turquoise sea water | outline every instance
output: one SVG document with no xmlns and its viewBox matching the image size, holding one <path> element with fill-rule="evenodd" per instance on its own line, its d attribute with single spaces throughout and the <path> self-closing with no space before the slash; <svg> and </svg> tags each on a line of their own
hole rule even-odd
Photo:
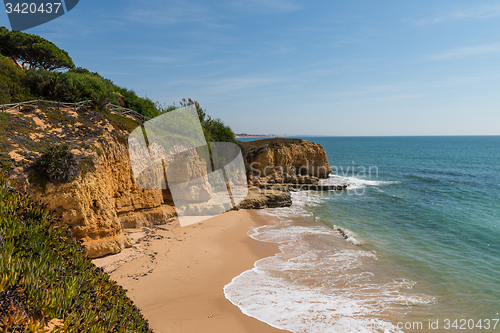
<svg viewBox="0 0 500 333">
<path fill-rule="evenodd" d="M 234 288 L 250 281 L 259 286 L 254 289 L 252 302 L 258 302 L 260 294 L 265 300 L 288 308 L 303 321 L 326 321 L 331 317 L 338 321 L 345 317 L 355 320 L 374 318 L 395 325 L 381 330 L 366 325 L 352 330 L 332 324 L 302 327 L 283 312 L 277 318 L 261 316 L 259 310 L 246 307 L 244 292 L 239 296 L 228 288 L 225 295 L 246 313 L 276 326 L 298 332 L 396 332 L 404 326 L 395 326 L 399 322 L 421 322 L 423 326 L 400 331 L 446 331 L 445 320 L 449 319 L 448 328 L 471 332 L 485 331 L 486 319 L 493 326 L 500 310 L 500 136 L 482 137 L 302 137 L 324 147 L 334 172 L 328 182 L 350 184 L 351 190 L 340 193 L 312 193 L 306 198 L 298 194 L 294 198 L 302 203 L 300 210 L 268 210 L 268 214 L 279 216 L 283 222 L 281 226 L 273 226 L 274 236 L 270 236 L 270 228 L 254 230 L 253 238 L 282 243 L 282 269 L 276 274 L 278 263 L 256 263 L 253 280 L 248 272 L 232 281 Z M 333 238 L 332 225 L 349 230 L 356 245 L 341 245 Z M 317 302 L 325 306 L 304 308 L 304 303 L 316 301 L 304 296 L 306 292 L 327 297 Z M 312 239 L 304 251 L 293 255 L 286 250 L 292 239 L 296 240 L 293 248 Z M 360 301 L 352 304 L 334 297 L 343 294 L 349 299 Z M 272 293 L 291 294 L 288 298 L 269 298 Z M 438 330 L 432 330 L 428 324 L 439 319 Z M 300 230 L 301 234 L 289 235 L 292 230 Z M 346 266 L 346 262 L 357 263 L 356 267 Z M 315 265 L 316 269 L 307 269 L 307 263 Z M 290 267 L 291 260 L 302 265 Z M 292 285 L 297 287 L 292 295 Z M 350 311 L 338 312 L 348 307 Z M 306 318 L 313 311 L 315 316 Z M 500 330 L 500 323 L 494 331 Z"/>
<path fill-rule="evenodd" d="M 335 224 L 354 230 L 366 242 L 366 246 L 385 254 L 413 274 L 444 293 L 461 308 L 461 315 L 490 317 L 497 314 L 500 309 L 500 137 L 416 137 L 350 138 L 307 138 L 324 146 L 331 165 L 346 169 L 350 166 L 359 172 L 358 166 L 378 166 L 378 177 L 372 174 L 370 179 L 397 182 L 384 185 L 366 187 L 364 195 L 358 196 L 340 195 L 330 196 L 324 205 L 314 207 L 312 211 L 328 220 L 335 215 Z"/>
</svg>

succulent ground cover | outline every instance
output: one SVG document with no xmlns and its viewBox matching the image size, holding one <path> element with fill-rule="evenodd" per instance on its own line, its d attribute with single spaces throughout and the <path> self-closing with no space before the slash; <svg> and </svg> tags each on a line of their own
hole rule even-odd
<svg viewBox="0 0 500 333">
<path fill-rule="evenodd" d="M 48 322 L 54 319 L 59 319 L 56 331 L 65 332 L 152 332 L 140 312 L 126 295 L 125 290 L 110 279 L 108 275 L 98 268 L 85 256 L 83 247 L 71 234 L 62 223 L 60 217 L 53 212 L 48 211 L 43 203 L 32 199 L 22 188 L 6 178 L 5 173 L 0 173 L 0 332 L 39 332 L 45 329 Z"/>
</svg>

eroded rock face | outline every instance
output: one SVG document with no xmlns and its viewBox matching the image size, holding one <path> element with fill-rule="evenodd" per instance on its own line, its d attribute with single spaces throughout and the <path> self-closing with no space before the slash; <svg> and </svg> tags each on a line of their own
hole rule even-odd
<svg viewBox="0 0 500 333">
<path fill-rule="evenodd" d="M 101 155 L 94 158 L 95 171 L 86 173 L 70 183 L 55 185 L 49 182 L 44 191 L 36 187 L 32 189 L 37 196 L 47 202 L 51 208 L 61 212 L 64 222 L 72 227 L 73 234 L 78 238 L 83 240 L 89 256 L 93 258 L 120 252 L 124 248 L 132 245 L 122 228 L 135 228 L 159 224 L 164 224 L 175 215 L 175 209 L 169 205 L 165 205 L 162 190 L 148 190 L 140 188 L 134 182 L 126 144 L 118 142 L 106 134 L 107 138 L 101 146 Z"/>
<path fill-rule="evenodd" d="M 39 193 L 40 197 L 62 213 L 64 222 L 72 226 L 73 235 L 84 240 L 89 256 L 96 257 L 119 252 L 124 248 L 131 245 L 126 235 L 122 233 L 122 228 L 134 228 L 156 224 L 164 224 L 167 220 L 175 215 L 175 210 L 171 206 L 164 207 L 163 195 L 161 190 L 146 190 L 138 187 L 133 180 L 127 146 L 112 139 L 108 138 L 102 146 L 102 155 L 94 159 L 95 171 L 87 173 L 83 176 L 69 184 L 57 185 L 50 184 L 44 193 Z"/>
<path fill-rule="evenodd" d="M 131 242 L 124 229 L 141 227 L 167 223 L 176 213 L 169 190 L 145 189 L 137 186 L 133 176 L 127 141 L 128 135 L 138 124 L 128 117 L 115 115 L 111 117 L 91 110 L 71 110 L 38 109 L 23 112 L 11 113 L 5 119 L 11 131 L 3 134 L 0 144 L 0 165 L 13 165 L 8 174 L 24 184 L 28 192 L 47 203 L 50 209 L 59 212 L 76 237 L 83 240 L 88 254 L 92 258 L 118 253 L 126 247 L 131 246 Z M 261 173 L 274 174 L 263 181 L 270 184 L 287 183 L 297 178 L 300 183 L 314 183 L 315 176 L 326 177 L 331 171 L 323 148 L 319 145 L 300 140 L 281 139 L 277 141 L 262 140 L 246 144 L 249 154 L 249 164 Z M 32 177 L 37 173 L 29 168 L 49 145 L 68 144 L 79 165 L 81 172 L 75 179 L 67 183 L 43 183 Z M 253 209 L 288 206 L 292 204 L 289 191 L 270 190 L 254 188 L 239 208 Z M 166 169 L 180 181 L 204 176 L 207 172 L 205 161 L 194 158 L 185 165 L 166 162 Z M 212 190 L 203 182 L 192 182 L 179 196 L 187 202 L 198 201 L 209 198 Z M 162 173 L 162 168 L 153 168 L 150 173 L 143 174 L 146 179 L 158 179 L 158 173 Z M 297 171 L 279 173 L 280 169 L 287 170 L 292 166 Z M 155 151 L 152 146 L 152 154 L 166 155 L 159 150 Z M 215 205 L 214 210 L 220 211 Z"/>
<path fill-rule="evenodd" d="M 266 208 L 287 207 L 291 206 L 292 204 L 291 196 L 289 192 L 284 190 L 280 187 L 264 189 L 255 187 L 251 187 L 246 198 L 236 207 L 239 209 L 262 209 Z"/>
<path fill-rule="evenodd" d="M 171 202 L 165 199 L 161 189 L 151 190 L 142 189 L 136 185 L 133 177 L 127 143 L 128 130 L 91 111 L 77 113 L 61 111 L 64 115 L 64 121 L 51 122 L 50 111 L 35 110 L 31 116 L 23 114 L 20 118 L 11 118 L 19 122 L 26 122 L 23 128 L 30 128 L 34 131 L 28 135 L 38 138 L 29 144 L 18 138 L 23 134 L 18 134 L 15 142 L 12 138 L 8 143 L 22 156 L 39 155 L 47 145 L 63 143 L 67 143 L 79 161 L 82 172 L 70 183 L 55 183 L 49 182 L 44 186 L 33 179 L 33 171 L 29 169 L 30 161 L 20 161 L 18 166 L 10 171 L 10 176 L 15 177 L 24 184 L 28 192 L 48 204 L 49 208 L 60 213 L 64 222 L 70 227 L 75 237 L 83 240 L 89 257 L 94 258 L 119 252 L 124 248 L 132 245 L 123 228 L 135 228 L 157 224 L 164 224 L 175 215 L 175 210 Z M 37 124 L 30 127 L 34 117 L 45 126 Z M 56 137 L 49 136 L 52 132 L 57 133 Z"/>
<path fill-rule="evenodd" d="M 332 171 L 327 158 L 325 150 L 321 145 L 300 139 L 287 139 L 278 138 L 274 139 L 267 139 L 241 143 L 247 150 L 247 154 L 246 158 L 252 176 L 263 177 L 273 174 L 282 175 L 303 175 L 307 175 L 312 177 L 327 178 Z"/>
</svg>

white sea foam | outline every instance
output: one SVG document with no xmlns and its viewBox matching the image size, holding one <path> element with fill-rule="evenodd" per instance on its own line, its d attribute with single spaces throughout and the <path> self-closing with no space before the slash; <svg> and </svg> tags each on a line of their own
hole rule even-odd
<svg viewBox="0 0 500 333">
<path fill-rule="evenodd" d="M 278 243 L 281 252 L 274 256 L 262 259 L 256 262 L 253 269 L 247 271 L 234 278 L 224 289 L 225 296 L 245 314 L 278 328 L 296 332 L 320 333 L 327 332 L 382 332 L 386 333 L 401 332 L 387 318 L 403 316 L 409 305 L 432 302 L 430 298 L 423 295 L 407 295 L 402 291 L 413 288 L 414 283 L 407 280 L 376 276 L 377 272 L 370 271 L 365 267 L 374 267 L 378 257 L 375 253 L 347 244 L 340 240 L 339 232 L 335 229 L 313 223 L 304 223 L 304 219 L 312 215 L 303 208 L 307 205 L 321 203 L 323 199 L 321 195 L 299 192 L 293 194 L 293 204 L 290 208 L 266 209 L 262 213 L 279 217 L 278 222 L 274 224 L 252 227 L 249 232 L 249 236 L 257 240 Z M 344 230 L 348 242 L 358 244 L 354 233 Z"/>
<path fill-rule="evenodd" d="M 375 186 L 395 184 L 400 183 L 397 181 L 371 180 L 354 177 L 349 177 L 330 174 L 329 178 L 321 180 L 321 185 L 348 185 L 348 189 L 353 189 L 362 188 L 366 186 Z"/>
<path fill-rule="evenodd" d="M 355 238 L 350 236 L 346 238 L 346 241 L 354 245 L 360 245 L 360 242 Z"/>
<path fill-rule="evenodd" d="M 234 278 L 224 289 L 225 296 L 244 313 L 276 327 L 294 332 L 399 332 L 393 324 L 382 318 L 391 313 L 389 309 L 391 304 L 407 305 L 426 300 L 418 297 L 409 298 L 400 293 L 401 289 L 411 289 L 414 283 L 404 280 L 389 280 L 382 283 L 374 283 L 372 272 L 365 271 L 363 263 L 377 260 L 377 256 L 371 252 L 354 248 L 349 249 L 336 249 L 328 240 L 339 235 L 336 230 L 320 226 L 307 227 L 294 225 L 290 220 L 274 225 L 268 225 L 252 228 L 248 235 L 258 240 L 279 243 L 281 252 L 275 256 L 262 259 L 256 262 L 254 268 Z"/>
<path fill-rule="evenodd" d="M 324 199 L 319 192 L 313 191 L 300 191 L 298 192 L 291 192 L 291 194 L 293 205 L 289 207 L 272 208 L 259 211 L 261 214 L 275 216 L 280 218 L 285 219 L 292 217 L 301 216 L 303 217 L 308 216 L 312 216 L 312 213 L 308 212 L 305 208 L 307 206 L 313 206 L 323 203 Z"/>
</svg>

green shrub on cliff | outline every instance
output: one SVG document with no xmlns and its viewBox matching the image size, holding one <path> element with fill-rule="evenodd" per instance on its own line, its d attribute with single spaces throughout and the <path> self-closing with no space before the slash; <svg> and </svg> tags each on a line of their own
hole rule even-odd
<svg viewBox="0 0 500 333">
<path fill-rule="evenodd" d="M 69 151 L 69 147 L 66 143 L 61 145 L 48 147 L 38 160 L 34 163 L 33 167 L 35 171 L 52 182 L 70 182 L 78 176 L 79 172 L 78 162 L 76 160 L 74 154 Z"/>
<path fill-rule="evenodd" d="M 9 59 L 5 57 L 0 57 L 0 104 L 5 104 L 12 103 L 29 100 L 33 98 L 30 90 L 24 83 L 24 79 L 26 74 L 21 70 Z"/>
<path fill-rule="evenodd" d="M 125 290 L 112 281 L 108 275 L 94 265 L 84 254 L 84 249 L 63 224 L 56 214 L 47 210 L 46 206 L 30 197 L 22 189 L 6 179 L 4 174 L 0 172 L 0 332 L 40 332 L 47 322 L 53 319 L 60 319 L 62 332 L 151 332 L 147 322 L 132 302 L 125 294 Z"/>
<path fill-rule="evenodd" d="M 190 105 L 194 105 L 197 111 L 204 133 L 207 142 L 230 142 L 238 144 L 238 142 L 236 141 L 234 133 L 229 126 L 226 126 L 220 118 L 213 118 L 205 112 L 207 111 L 201 108 L 198 102 L 190 98 L 186 99 L 184 97 L 180 103 L 181 107 L 189 106 Z"/>
<path fill-rule="evenodd" d="M 116 92 L 123 96 L 125 103 L 125 107 L 132 109 L 141 114 L 150 118 L 153 118 L 161 114 L 163 111 L 158 104 L 153 102 L 152 100 L 147 97 L 138 97 L 134 90 L 130 90 L 122 87 L 115 86 L 114 92 Z"/>
<path fill-rule="evenodd" d="M 230 127 L 224 124 L 220 118 L 216 118 L 214 119 L 210 119 L 204 122 L 204 127 L 209 134 L 209 141 L 216 142 L 235 142 L 235 136 L 233 132 Z"/>
<path fill-rule="evenodd" d="M 111 91 L 110 102 L 125 107 L 130 108 L 143 115 L 152 118 L 159 115 L 164 111 L 159 105 L 148 98 L 138 97 L 134 91 L 115 85 L 112 81 L 101 76 L 97 73 L 80 67 L 76 68 L 68 54 L 51 42 L 39 36 L 16 31 L 10 31 L 4 27 L 0 27 L 0 52 L 4 55 L 0 55 L 0 104 L 16 102 L 22 102 L 39 98 L 44 99 L 69 102 L 77 102 L 90 99 L 95 95 L 99 96 Z M 70 69 L 64 72 L 54 71 L 57 69 Z"/>
<path fill-rule="evenodd" d="M 112 81 L 101 76 L 95 72 L 91 72 L 86 69 L 80 67 L 73 70 L 70 70 L 62 74 L 67 81 L 65 85 L 65 93 L 66 91 L 65 99 L 70 99 L 70 95 L 75 88 L 83 93 L 78 100 L 91 99 L 93 95 L 101 95 L 109 91 L 113 91 L 117 90 L 117 86 L 114 85 Z M 112 100 L 115 104 L 118 101 Z"/>
<path fill-rule="evenodd" d="M 164 112 L 163 108 L 157 103 L 146 97 L 139 97 L 134 91 L 115 85 L 112 81 L 101 76 L 95 72 L 91 72 L 84 68 L 79 67 L 62 73 L 50 71 L 43 69 L 30 69 L 24 70 L 24 76 L 22 82 L 31 94 L 38 98 L 61 101 L 72 102 L 77 102 L 92 99 L 96 96 L 101 96 L 105 94 L 109 94 L 109 102 L 115 104 L 132 109 L 137 112 L 148 117 L 152 118 Z"/>
<path fill-rule="evenodd" d="M 4 45 L 0 45 L 0 50 L 5 51 L 4 55 L 20 63 L 26 63 L 29 68 L 21 67 L 8 58 L 0 58 L 0 104 L 32 100 L 36 98 L 68 102 L 77 102 L 90 99 L 95 100 L 97 96 L 106 96 L 106 101 L 131 109 L 149 118 L 153 118 L 176 108 L 175 106 L 163 106 L 147 97 L 138 97 L 134 90 L 124 88 L 116 85 L 110 80 L 103 77 L 96 72 L 92 72 L 87 69 L 75 66 L 65 51 L 58 48 L 52 43 L 36 35 L 10 31 L 4 27 L 0 27 L 0 44 L 4 41 Z M 218 141 L 235 142 L 233 131 L 218 118 L 213 119 L 199 106 L 198 102 L 188 99 L 184 99 L 179 103 L 183 106 L 195 104 L 204 130 L 207 141 Z M 54 53 L 53 64 L 43 57 Z M 64 72 L 53 71 L 59 68 L 70 68 Z M 101 103 L 97 106 L 101 109 L 105 108 L 105 104 Z"/>
</svg>

